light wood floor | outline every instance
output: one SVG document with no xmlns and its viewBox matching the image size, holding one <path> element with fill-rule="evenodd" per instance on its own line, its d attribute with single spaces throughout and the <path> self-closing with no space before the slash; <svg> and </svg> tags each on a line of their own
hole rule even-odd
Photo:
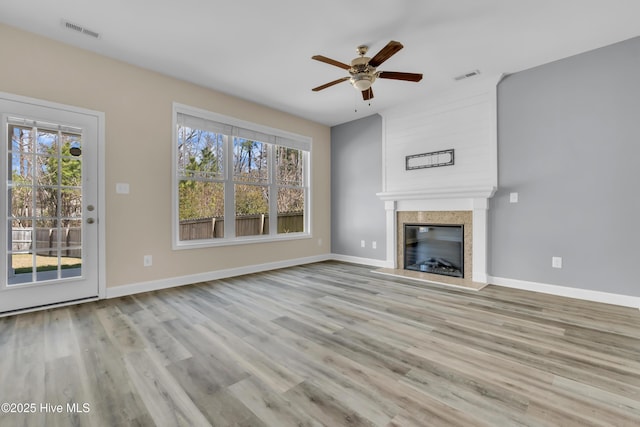
<svg viewBox="0 0 640 427">
<path fill-rule="evenodd" d="M 208 425 L 231 426 L 477 426 L 640 426 L 640 311 L 490 286 L 479 292 L 442 287 L 371 273 L 367 267 L 328 262 L 0 319 L 0 402 L 37 404 L 36 413 L 0 413 L 0 426 L 204 426 Z M 74 403 L 89 413 L 68 413 L 66 403 Z M 63 405 L 61 414 L 48 412 L 42 404 Z"/>
</svg>

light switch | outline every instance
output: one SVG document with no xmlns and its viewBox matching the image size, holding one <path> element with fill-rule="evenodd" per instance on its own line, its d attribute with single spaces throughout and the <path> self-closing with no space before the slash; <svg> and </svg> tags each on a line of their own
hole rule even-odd
<svg viewBox="0 0 640 427">
<path fill-rule="evenodd" d="M 514 192 L 510 193 L 510 200 L 509 198 L 510 203 L 518 203 L 518 194 L 517 192 Z"/>
<path fill-rule="evenodd" d="M 129 194 L 130 190 L 129 184 L 127 183 L 116 183 L 116 193 L 119 194 Z"/>
</svg>

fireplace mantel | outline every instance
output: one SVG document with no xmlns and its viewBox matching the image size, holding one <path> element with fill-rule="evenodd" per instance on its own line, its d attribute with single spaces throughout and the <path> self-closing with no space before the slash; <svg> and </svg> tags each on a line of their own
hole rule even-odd
<svg viewBox="0 0 640 427">
<path fill-rule="evenodd" d="M 415 211 L 422 212 L 470 211 L 472 215 L 473 242 L 472 261 L 473 270 L 471 280 L 478 283 L 487 283 L 488 278 L 487 267 L 487 220 L 488 200 L 495 194 L 496 186 L 480 186 L 472 187 L 466 186 L 464 187 L 434 188 L 406 191 L 390 191 L 377 193 L 378 197 L 385 202 L 387 245 L 386 251 L 388 267 L 395 269 L 399 269 L 397 257 L 398 227 L 397 220 L 399 212 Z"/>
<path fill-rule="evenodd" d="M 446 199 L 487 199 L 492 197 L 496 190 L 496 186 L 484 186 L 470 187 L 467 186 L 463 187 L 451 187 L 427 188 L 418 190 L 402 191 L 389 191 L 377 193 L 377 195 L 381 200 L 386 201 L 419 200 Z"/>
</svg>

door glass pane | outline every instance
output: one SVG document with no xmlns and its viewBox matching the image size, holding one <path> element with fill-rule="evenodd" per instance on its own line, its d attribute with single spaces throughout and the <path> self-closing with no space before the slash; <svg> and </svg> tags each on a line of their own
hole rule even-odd
<svg viewBox="0 0 640 427">
<path fill-rule="evenodd" d="M 44 187 L 36 186 L 35 215 L 38 217 L 54 218 L 57 216 L 58 200 L 57 188 L 51 187 Z"/>
<path fill-rule="evenodd" d="M 15 153 L 29 153 L 33 152 L 33 141 L 32 134 L 33 136 L 32 128 L 30 128 L 19 126 L 13 126 L 9 125 L 9 150 Z"/>
<path fill-rule="evenodd" d="M 67 156 L 80 157 L 82 153 L 82 143 L 80 135 L 64 133 L 62 135 L 62 145 L 61 152 L 63 156 Z"/>
<path fill-rule="evenodd" d="M 33 196 L 32 186 L 21 185 L 19 184 L 15 184 L 8 187 L 8 210 L 9 210 L 8 214 L 15 219 L 23 218 L 28 219 L 32 212 Z"/>
<path fill-rule="evenodd" d="M 82 260 L 81 251 L 80 247 L 75 249 L 71 249 L 66 251 L 62 251 L 60 261 L 61 259 L 61 275 L 63 278 L 74 277 L 80 277 L 82 274 Z"/>
<path fill-rule="evenodd" d="M 37 132 L 37 136 L 36 151 L 39 154 L 45 154 L 51 156 L 56 156 L 58 152 L 58 132 L 53 132 L 39 129 Z"/>
<path fill-rule="evenodd" d="M 39 156 L 35 156 L 35 160 L 36 178 L 35 176 L 36 183 L 42 186 L 54 186 L 58 184 L 58 159 L 54 157 L 38 155 Z"/>
<path fill-rule="evenodd" d="M 9 125 L 8 164 L 11 176 L 8 177 L 8 246 L 7 281 L 9 285 L 25 284 L 81 276 L 82 256 L 82 147 L 81 135 L 57 130 L 55 125 L 48 124 L 46 129 L 39 129 L 35 123 L 33 127 Z"/>
<path fill-rule="evenodd" d="M 10 240 L 11 240 L 8 250 L 18 252 L 25 252 L 31 250 L 33 243 L 32 222 L 28 220 L 18 220 L 14 219 L 9 221 Z"/>
<path fill-rule="evenodd" d="M 55 280 L 59 278 L 59 262 L 60 262 L 57 251 L 48 251 L 44 252 L 36 252 L 36 281 Z"/>
<path fill-rule="evenodd" d="M 8 255 L 8 261 L 7 265 L 9 266 L 8 285 L 12 285 L 31 282 L 33 281 L 33 267 L 34 263 L 33 254 L 28 252 L 17 252 Z"/>
<path fill-rule="evenodd" d="M 76 260 L 78 261 L 73 263 L 81 262 L 82 228 L 82 222 L 79 220 L 65 220 L 66 224 L 62 230 L 62 234 L 60 242 L 60 247 L 62 251 L 61 256 Z"/>
<path fill-rule="evenodd" d="M 35 235 L 36 237 L 36 249 L 41 256 L 46 251 L 48 256 L 55 256 L 59 247 L 57 220 L 54 219 L 42 221 L 43 220 L 36 221 Z"/>
<path fill-rule="evenodd" d="M 59 197 L 60 206 L 61 210 L 61 218 L 80 218 L 82 214 L 82 190 L 79 188 L 62 188 L 58 197 Z"/>
</svg>

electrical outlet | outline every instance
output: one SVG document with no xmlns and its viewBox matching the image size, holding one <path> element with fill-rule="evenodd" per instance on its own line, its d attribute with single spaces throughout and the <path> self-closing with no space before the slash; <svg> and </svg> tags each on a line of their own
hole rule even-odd
<svg viewBox="0 0 640 427">
<path fill-rule="evenodd" d="M 376 241 L 372 241 L 372 249 L 376 249 L 377 247 L 377 243 Z"/>
<path fill-rule="evenodd" d="M 366 247 L 366 243 L 365 240 L 361 240 L 361 248 L 365 248 Z"/>
<path fill-rule="evenodd" d="M 152 255 L 145 255 L 143 258 L 143 266 L 145 267 L 149 267 L 153 265 Z"/>
<path fill-rule="evenodd" d="M 552 267 L 555 268 L 561 269 L 562 267 L 562 257 L 552 257 Z"/>
</svg>

